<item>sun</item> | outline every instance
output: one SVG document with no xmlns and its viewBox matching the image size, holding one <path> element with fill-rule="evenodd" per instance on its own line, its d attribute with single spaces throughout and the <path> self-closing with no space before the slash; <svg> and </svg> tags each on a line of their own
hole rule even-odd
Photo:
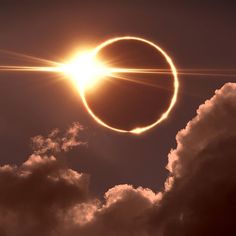
<svg viewBox="0 0 236 236">
<path fill-rule="evenodd" d="M 62 69 L 64 73 L 68 75 L 76 87 L 79 91 L 83 91 L 93 87 L 102 79 L 106 77 L 109 73 L 109 70 L 107 66 L 96 58 L 96 55 L 94 50 L 86 51 L 78 54 L 73 58 L 68 63 L 64 64 Z"/>
<path fill-rule="evenodd" d="M 100 118 L 95 115 L 93 111 L 89 106 L 86 99 L 85 94 L 85 89 L 80 90 L 80 95 L 84 105 L 88 112 L 93 118 L 96 122 L 105 127 L 111 130 L 122 133 L 125 133 L 140 134 L 147 131 L 151 129 L 166 119 L 177 101 L 177 97 L 179 88 L 179 82 L 177 72 L 177 70 L 169 55 L 160 47 L 156 44 L 150 41 L 143 38 L 131 36 L 125 36 L 121 37 L 118 37 L 110 39 L 102 43 L 95 48 L 93 52 L 94 57 L 96 57 L 100 50 L 111 44 L 124 40 L 138 41 L 148 45 L 154 48 L 157 52 L 158 53 L 160 53 L 169 65 L 170 66 L 171 74 L 173 78 L 173 82 L 174 88 L 173 95 L 170 103 L 166 110 L 159 119 L 158 118 L 155 122 L 143 127 L 137 127 L 131 130 L 125 130 L 110 126 L 104 122 Z M 119 73 L 117 74 L 124 72 L 126 73 L 132 71 L 137 71 L 136 69 L 124 68 L 113 68 L 111 65 L 110 67 L 106 67 L 105 72 L 106 73 L 107 73 L 112 77 L 116 78 L 116 74 Z"/>
</svg>

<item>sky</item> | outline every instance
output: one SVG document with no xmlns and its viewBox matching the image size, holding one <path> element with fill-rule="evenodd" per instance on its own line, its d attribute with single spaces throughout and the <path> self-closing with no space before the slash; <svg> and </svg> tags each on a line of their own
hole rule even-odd
<svg viewBox="0 0 236 236">
<path fill-rule="evenodd" d="M 0 135 L 1 151 L 0 186 L 4 194 L 0 199 L 0 236 L 31 235 L 36 232 L 40 235 L 107 235 L 164 236 L 187 235 L 232 235 L 235 216 L 235 179 L 234 175 L 235 161 L 235 153 L 234 146 L 236 134 L 235 115 L 236 76 L 179 75 L 180 88 L 177 102 L 167 119 L 159 125 L 142 135 L 124 134 L 112 131 L 96 123 L 86 111 L 75 87 L 66 79 L 60 79 L 49 73 L 38 73 L 0 72 Z M 56 61 L 64 61 L 71 57 L 75 50 L 93 47 L 110 38 L 128 35 L 146 38 L 156 43 L 170 55 L 177 69 L 211 69 L 220 70 L 235 69 L 235 43 L 236 39 L 235 24 L 235 4 L 230 1 L 219 3 L 212 1 L 198 2 L 184 1 L 180 4 L 175 1 L 79 1 L 18 1 L 10 0 L 0 2 L 0 49 Z M 17 58 L 0 51 L 0 63 L 4 65 L 19 63 Z M 22 63 L 34 63 L 28 61 Z"/>
</svg>

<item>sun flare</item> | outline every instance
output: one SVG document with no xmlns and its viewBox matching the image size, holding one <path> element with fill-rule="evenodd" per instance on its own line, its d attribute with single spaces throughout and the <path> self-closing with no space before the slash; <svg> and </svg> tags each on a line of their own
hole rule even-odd
<svg viewBox="0 0 236 236">
<path fill-rule="evenodd" d="M 54 61 L 20 53 L 0 49 L 0 53 L 2 53 L 13 58 L 19 59 L 20 64 L 16 65 L 0 65 L 0 72 L 34 72 L 53 73 L 57 74 L 58 78 L 65 78 L 72 82 L 78 91 L 85 107 L 88 112 L 96 122 L 105 127 L 116 132 L 140 134 L 151 129 L 166 119 L 176 103 L 179 90 L 179 84 L 178 75 L 189 76 L 196 76 L 225 77 L 236 78 L 236 68 L 228 69 L 193 69 L 179 69 L 177 70 L 169 55 L 160 47 L 156 44 L 146 39 L 133 36 L 124 36 L 122 37 L 118 37 L 107 40 L 100 44 L 96 47 L 76 54 L 68 60 L 61 62 Z M 97 116 L 89 106 L 85 96 L 88 89 L 96 89 L 96 87 L 103 79 L 118 80 L 123 80 L 148 86 L 152 86 L 152 84 L 147 82 L 135 80 L 128 76 L 128 74 L 147 74 L 168 75 L 172 77 L 174 88 L 172 98 L 163 115 L 153 123 L 143 127 L 137 127 L 131 130 L 126 130 L 113 127 L 107 124 Z M 138 41 L 150 46 L 158 53 L 162 55 L 164 60 L 168 63 L 169 67 L 166 69 L 158 67 L 150 68 L 116 68 L 113 63 L 114 59 L 108 61 L 104 61 L 98 58 L 99 52 L 107 46 L 123 40 L 134 41 Z M 37 66 L 31 65 L 38 62 Z M 28 64 L 24 65 L 26 61 Z"/>
<path fill-rule="evenodd" d="M 53 72 L 62 75 L 71 81 L 78 91 L 86 109 L 96 122 L 105 127 L 116 132 L 140 134 L 152 128 L 166 119 L 177 101 L 177 96 L 179 88 L 179 82 L 176 68 L 168 54 L 156 44 L 148 40 L 139 37 L 129 36 L 123 36 L 110 39 L 98 45 L 97 47 L 77 53 L 70 59 L 63 62 L 57 62 L 20 54 L 10 52 L 10 54 L 21 57 L 25 60 L 31 60 L 47 66 L 24 66 L 20 65 L 16 66 L 8 65 L 0 65 L 0 71 L 5 72 L 10 71 L 33 72 Z M 170 75 L 173 81 L 174 88 L 171 100 L 164 113 L 155 122 L 143 127 L 136 127 L 130 130 L 120 129 L 116 127 L 113 127 L 107 124 L 97 116 L 90 107 L 86 99 L 86 91 L 89 89 L 96 89 L 96 87 L 103 79 L 116 80 L 123 80 L 131 82 L 138 83 L 148 86 L 153 86 L 151 84 L 129 78 L 128 74 L 153 74 Z M 151 68 L 119 68 L 114 66 L 113 61 L 115 60 L 102 61 L 98 56 L 99 52 L 106 47 L 112 44 L 123 40 L 134 41 L 138 41 L 151 47 L 156 50 L 156 52 L 162 55 L 164 60 L 168 63 L 169 67 L 168 69 L 158 68 L 159 67 Z M 183 70 L 182 75 L 196 75 L 196 72 L 189 70 Z M 205 70 L 204 73 L 198 73 L 198 75 L 213 75 L 210 73 L 207 74 Z"/>
<path fill-rule="evenodd" d="M 109 73 L 108 67 L 103 63 L 96 58 L 94 52 L 95 51 L 89 51 L 82 53 L 78 54 L 69 62 L 64 65 L 62 70 L 68 75 L 75 85 L 79 91 L 80 91 L 91 88 L 95 85 Z"/>
<path fill-rule="evenodd" d="M 96 121 L 103 126 L 108 128 L 114 131 L 126 133 L 126 132 L 135 134 L 139 134 L 152 128 L 167 118 L 175 103 L 176 103 L 179 84 L 177 76 L 177 71 L 171 59 L 164 50 L 152 42 L 142 38 L 129 36 L 119 37 L 108 40 L 99 45 L 92 50 L 77 54 L 68 62 L 60 67 L 61 72 L 65 73 L 75 85 L 79 92 L 85 107 L 89 113 L 94 119 Z M 140 73 L 167 74 L 171 74 L 173 77 L 174 90 L 172 99 L 167 109 L 157 121 L 147 126 L 143 127 L 137 127 L 131 130 L 124 130 L 112 127 L 105 123 L 93 113 L 92 109 L 88 105 L 85 95 L 86 90 L 92 88 L 102 80 L 108 77 L 114 79 L 121 79 L 120 74 L 124 73 Z M 149 69 L 127 68 L 116 68 L 109 64 L 99 60 L 97 57 L 99 51 L 109 45 L 122 40 L 134 40 L 139 41 L 148 45 L 152 47 L 159 53 L 161 53 L 164 58 L 168 63 L 170 67 L 170 69 L 166 71 L 162 69 L 155 68 Z"/>
</svg>

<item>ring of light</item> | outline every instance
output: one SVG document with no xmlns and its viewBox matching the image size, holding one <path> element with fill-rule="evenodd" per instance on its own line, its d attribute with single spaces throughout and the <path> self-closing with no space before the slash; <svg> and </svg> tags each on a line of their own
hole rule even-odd
<svg viewBox="0 0 236 236">
<path fill-rule="evenodd" d="M 174 65 L 171 59 L 165 51 L 161 48 L 152 42 L 148 40 L 138 37 L 129 36 L 125 36 L 123 37 L 119 37 L 107 40 L 94 49 L 94 56 L 96 57 L 97 53 L 102 49 L 107 46 L 121 40 L 133 40 L 140 41 L 149 45 L 155 48 L 158 52 L 162 54 L 170 66 L 171 70 L 174 80 L 174 90 L 172 98 L 170 103 L 167 109 L 161 116 L 159 119 L 147 126 L 141 127 L 137 127 L 131 130 L 126 130 L 120 129 L 113 127 L 110 126 L 97 117 L 90 108 L 87 102 L 85 97 L 85 93 L 84 89 L 80 89 L 80 94 L 84 105 L 88 112 L 94 119 L 97 122 L 101 125 L 105 127 L 114 131 L 126 133 L 130 133 L 139 134 L 148 130 L 149 130 L 161 122 L 168 117 L 169 114 L 177 100 L 177 96 L 179 87 L 179 83 L 177 74 L 177 70 Z"/>
</svg>

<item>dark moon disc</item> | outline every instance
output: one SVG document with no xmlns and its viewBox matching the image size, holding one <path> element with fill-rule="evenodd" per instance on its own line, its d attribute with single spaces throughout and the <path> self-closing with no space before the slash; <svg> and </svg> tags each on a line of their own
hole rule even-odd
<svg viewBox="0 0 236 236">
<path fill-rule="evenodd" d="M 95 56 L 110 67 L 117 68 L 138 69 L 138 71 L 117 73 L 111 76 L 107 76 L 99 82 L 95 89 L 89 89 L 84 91 L 84 97 L 88 106 L 96 117 L 107 125 L 115 129 L 130 132 L 140 127 L 146 127 L 158 121 L 168 109 L 173 101 L 173 95 L 175 92 L 174 74 L 166 57 L 153 46 L 135 38 L 127 39 L 123 38 L 100 48 Z M 152 73 L 148 70 L 160 70 L 160 73 Z"/>
</svg>

